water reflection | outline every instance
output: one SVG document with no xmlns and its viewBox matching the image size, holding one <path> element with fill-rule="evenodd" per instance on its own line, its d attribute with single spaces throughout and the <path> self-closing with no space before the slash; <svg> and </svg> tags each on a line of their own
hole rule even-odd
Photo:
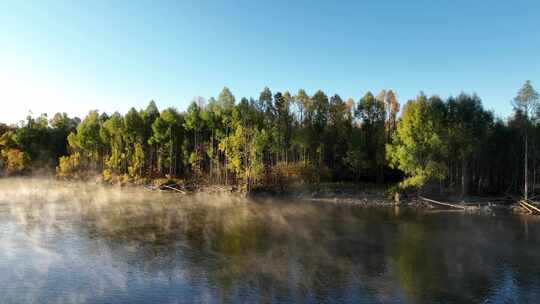
<svg viewBox="0 0 540 304">
<path fill-rule="evenodd" d="M 532 302 L 540 297 L 540 224 L 537 219 L 505 216 L 477 216 L 457 214 L 428 214 L 406 209 L 366 209 L 335 205 L 277 201 L 249 202 L 243 199 L 200 195 L 181 198 L 175 195 L 151 193 L 133 189 L 106 188 L 83 184 L 68 184 L 45 180 L 1 180 L 0 185 L 0 284 L 5 292 L 0 295 L 0 302 L 116 303 L 269 302 L 343 302 L 422 303 L 445 302 Z"/>
</svg>

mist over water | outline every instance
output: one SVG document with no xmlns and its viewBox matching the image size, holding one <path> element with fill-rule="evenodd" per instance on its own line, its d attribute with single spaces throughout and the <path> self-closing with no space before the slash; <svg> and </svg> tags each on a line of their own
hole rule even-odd
<svg viewBox="0 0 540 304">
<path fill-rule="evenodd" d="M 470 215 L 458 213 L 435 213 L 393 208 L 380 209 L 289 201 L 249 201 L 241 197 L 208 195 L 181 195 L 146 191 L 141 189 L 100 186 L 92 184 L 59 182 L 49 179 L 1 179 L 0 187 L 0 303 L 159 303 L 282 302 L 315 303 L 427 303 L 440 302 L 533 303 L 540 299 L 540 221 L 533 217 Z"/>
</svg>

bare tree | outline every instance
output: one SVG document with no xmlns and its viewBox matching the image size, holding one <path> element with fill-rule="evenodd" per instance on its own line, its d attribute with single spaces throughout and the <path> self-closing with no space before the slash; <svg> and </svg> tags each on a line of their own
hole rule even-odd
<svg viewBox="0 0 540 304">
<path fill-rule="evenodd" d="M 528 181 L 528 134 L 529 124 L 535 124 L 537 121 L 540 113 L 539 102 L 539 95 L 532 86 L 530 81 L 528 79 L 518 92 L 517 96 L 513 99 L 512 104 L 515 111 L 521 111 L 525 115 L 524 136 L 524 197 L 527 201 L 529 192 Z"/>
</svg>

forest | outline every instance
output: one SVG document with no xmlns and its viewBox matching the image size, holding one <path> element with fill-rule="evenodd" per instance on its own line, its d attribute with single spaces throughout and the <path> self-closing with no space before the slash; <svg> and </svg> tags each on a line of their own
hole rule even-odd
<svg viewBox="0 0 540 304">
<path fill-rule="evenodd" d="M 462 93 L 444 99 L 436 95 L 428 96 L 422 93 L 400 106 L 394 91 L 386 89 L 375 95 L 369 91 L 358 100 L 342 98 L 338 95 L 328 95 L 320 90 L 311 95 L 301 88 L 295 95 L 288 92 L 274 92 L 265 87 L 258 98 L 236 98 L 226 86 L 216 98 L 195 98 L 184 113 L 173 107 L 160 110 L 152 100 L 144 110 L 132 108 L 124 115 L 117 112 L 110 114 L 92 110 L 82 120 L 59 112 L 49 119 L 45 114 L 34 118 L 31 114 L 17 125 L 0 124 L 0 169 L 3 176 L 54 173 L 58 178 L 79 179 L 99 178 L 108 182 L 133 182 L 164 178 L 174 178 L 200 184 L 234 185 L 246 191 L 267 187 L 283 187 L 291 183 L 360 182 L 396 185 L 402 189 L 442 189 L 463 195 L 471 194 L 516 193 L 529 195 L 535 193 L 540 162 L 539 95 L 527 80 L 512 100 L 513 112 L 507 119 L 498 118 L 492 111 L 486 111 L 479 96 Z"/>
</svg>

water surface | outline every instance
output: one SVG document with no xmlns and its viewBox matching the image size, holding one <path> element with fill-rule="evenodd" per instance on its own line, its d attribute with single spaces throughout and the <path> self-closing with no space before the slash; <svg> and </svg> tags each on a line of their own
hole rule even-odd
<svg viewBox="0 0 540 304">
<path fill-rule="evenodd" d="M 296 201 L 273 201 L 249 202 L 244 200 L 202 195 L 182 197 L 178 195 L 151 193 L 140 190 L 56 182 L 49 180 L 5 180 L 0 180 L 0 303 L 353 303 L 537 303 L 540 299 L 540 221 L 536 218 L 505 215 L 468 215 L 460 213 L 429 213 L 400 208 L 363 208 L 324 203 L 304 203 Z"/>
</svg>

